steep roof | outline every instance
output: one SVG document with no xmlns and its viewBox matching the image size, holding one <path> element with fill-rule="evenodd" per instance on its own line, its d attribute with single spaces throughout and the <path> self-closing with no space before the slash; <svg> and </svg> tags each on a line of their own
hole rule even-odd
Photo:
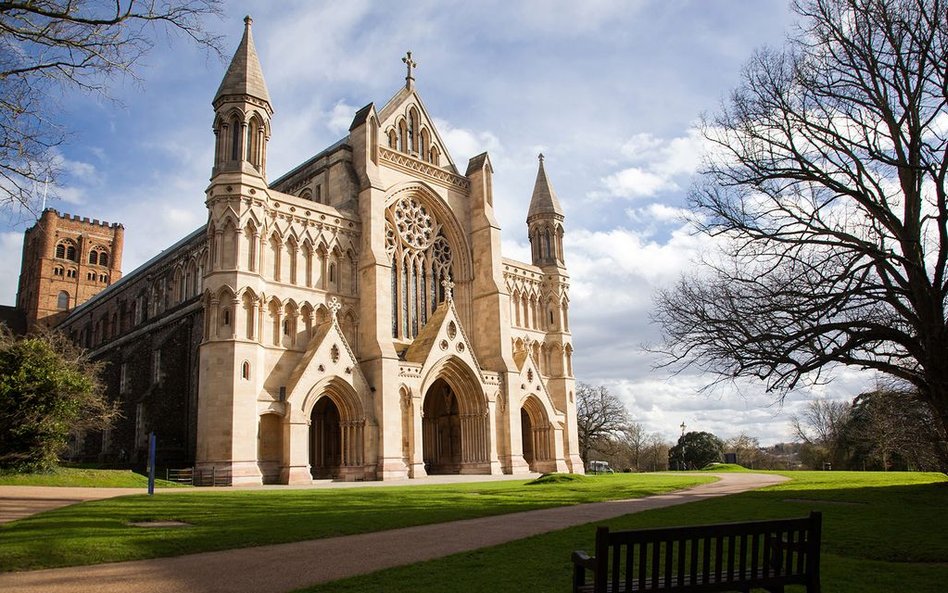
<svg viewBox="0 0 948 593">
<path fill-rule="evenodd" d="M 556 195 L 546 175 L 544 167 L 544 158 L 542 154 L 539 155 L 539 166 L 536 181 L 527 216 L 528 221 L 535 215 L 551 213 L 563 216 L 563 211 L 559 203 Z"/>
<path fill-rule="evenodd" d="M 248 16 L 244 18 L 245 27 L 244 34 L 218 90 L 214 99 L 215 105 L 221 97 L 233 95 L 249 95 L 263 100 L 270 104 L 270 99 L 252 37 L 251 30 L 252 18 Z"/>
</svg>

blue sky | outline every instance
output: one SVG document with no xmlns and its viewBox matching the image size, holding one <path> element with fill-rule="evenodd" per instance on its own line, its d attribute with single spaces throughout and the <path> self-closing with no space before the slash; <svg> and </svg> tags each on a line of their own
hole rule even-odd
<svg viewBox="0 0 948 593">
<path fill-rule="evenodd" d="M 753 382 L 699 393 L 708 377 L 653 369 L 656 359 L 641 347 L 658 340 L 658 329 L 648 322 L 654 291 L 690 271 L 695 255 L 712 247 L 708 240 L 692 235 L 680 216 L 703 148 L 694 123 L 724 100 L 756 47 L 781 44 L 794 20 L 785 0 L 665 0 L 425 1 L 378 2 L 348 1 L 225 2 L 225 18 L 208 23 L 223 35 L 228 60 L 240 39 L 243 15 L 252 14 L 254 38 L 275 110 L 267 164 L 271 180 L 345 135 L 355 110 L 371 101 L 382 106 L 404 82 L 403 54 L 409 49 L 418 63 L 415 83 L 462 173 L 469 157 L 488 149 L 495 169 L 495 204 L 504 235 L 504 255 L 528 261 L 525 218 L 540 151 L 567 217 L 566 256 L 572 279 L 572 327 L 575 350 L 574 370 L 579 381 L 605 384 L 622 397 L 636 420 L 672 439 L 682 424 L 727 438 L 743 431 L 767 444 L 789 439 L 788 419 L 800 403 L 815 396 L 852 398 L 867 380 L 854 371 L 840 372 L 831 386 L 801 390 L 780 407 Z M 138 70 L 140 81 L 115 80 L 112 101 L 87 95 L 62 97 L 59 109 L 72 137 L 59 151 L 66 174 L 49 205 L 62 211 L 123 223 L 127 229 L 123 268 L 126 273 L 205 222 L 203 201 L 213 146 L 211 101 L 227 65 L 178 38 L 162 36 Z M 0 241 L 6 253 L 19 253 L 27 221 L 9 216 L 0 223 Z M 0 303 L 14 303 L 19 256 L 0 261 Z"/>
</svg>

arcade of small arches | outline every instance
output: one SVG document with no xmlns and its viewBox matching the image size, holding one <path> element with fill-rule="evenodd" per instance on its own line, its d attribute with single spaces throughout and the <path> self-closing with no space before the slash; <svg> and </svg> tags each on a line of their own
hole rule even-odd
<svg viewBox="0 0 948 593">
<path fill-rule="evenodd" d="M 406 114 L 398 116 L 393 125 L 388 128 L 385 133 L 388 140 L 389 148 L 407 154 L 436 166 L 440 166 L 441 152 L 437 144 L 432 141 L 431 133 L 426 125 L 421 122 L 416 106 L 409 106 Z"/>
<path fill-rule="evenodd" d="M 228 163 L 243 161 L 249 162 L 254 168 L 261 172 L 265 172 L 266 158 L 266 145 L 270 136 L 270 129 L 268 119 L 255 110 L 247 114 L 238 109 L 233 109 L 224 116 L 217 117 L 214 124 L 215 142 L 215 167 L 220 167 Z"/>
<path fill-rule="evenodd" d="M 510 295 L 511 317 L 511 323 L 515 327 L 545 331 L 569 331 L 568 304 L 567 298 L 558 299 L 551 295 L 544 299 L 537 291 L 524 288 L 514 288 Z"/>
<path fill-rule="evenodd" d="M 71 239 L 62 239 L 55 245 L 55 258 L 67 260 L 78 263 L 80 259 L 80 254 L 81 250 L 75 241 Z M 95 265 L 107 267 L 109 264 L 110 256 L 109 251 L 106 247 L 99 245 L 93 245 L 89 250 L 87 260 L 89 265 Z"/>
<path fill-rule="evenodd" d="M 533 224 L 530 229 L 529 236 L 533 261 L 564 262 L 563 245 L 563 226 L 558 220 L 551 223 L 541 224 Z"/>
<path fill-rule="evenodd" d="M 274 296 L 258 295 L 251 289 L 247 288 L 236 293 L 227 286 L 214 294 L 206 295 L 205 335 L 210 339 L 237 339 L 257 342 L 261 344 L 295 350 L 305 350 L 316 329 L 330 320 L 330 309 L 324 304 L 305 301 L 299 304 L 292 299 L 282 300 Z M 357 318 L 354 308 L 346 311 L 340 311 L 338 315 L 340 326 L 351 348 L 357 348 Z"/>
<path fill-rule="evenodd" d="M 353 247 L 340 244 L 332 245 L 322 240 L 305 237 L 301 239 L 290 233 L 285 236 L 276 230 L 266 234 L 261 232 L 253 221 L 247 221 L 241 233 L 232 219 L 228 217 L 220 226 L 209 225 L 212 270 L 230 270 L 239 269 L 257 273 L 275 282 L 323 290 L 339 294 L 356 295 L 358 291 L 358 255 Z"/>
<path fill-rule="evenodd" d="M 571 361 L 573 352 L 572 345 L 568 343 L 564 346 L 559 342 L 544 342 L 527 338 L 517 338 L 513 339 L 513 352 L 516 358 L 530 356 L 536 365 L 538 370 L 542 375 L 547 376 L 563 374 L 568 377 L 572 377 L 572 365 Z"/>
</svg>

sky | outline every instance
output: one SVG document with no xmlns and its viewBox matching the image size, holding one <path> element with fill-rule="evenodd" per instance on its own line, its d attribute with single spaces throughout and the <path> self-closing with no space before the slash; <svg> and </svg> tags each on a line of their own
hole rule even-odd
<svg viewBox="0 0 948 593">
<path fill-rule="evenodd" d="M 271 181 L 346 135 L 355 110 L 373 101 L 380 108 L 405 82 L 404 54 L 413 51 L 416 87 L 461 173 L 470 157 L 488 150 L 494 167 L 494 205 L 503 233 L 504 256 L 530 261 L 525 219 L 536 173 L 538 152 L 545 154 L 545 168 L 566 215 L 565 260 L 571 277 L 570 310 L 576 380 L 606 387 L 621 398 L 635 421 L 673 441 L 681 425 L 727 438 L 744 433 L 768 444 L 791 440 L 790 417 L 814 397 L 852 399 L 874 379 L 858 371 L 837 368 L 829 385 L 804 386 L 780 403 L 758 383 L 725 384 L 707 390 L 714 377 L 656 367 L 662 361 L 648 349 L 661 343 L 660 328 L 650 321 L 656 291 L 695 271 L 696 256 L 714 248 L 713 240 L 694 234 L 686 221 L 688 191 L 700 169 L 703 145 L 697 125 L 703 114 L 713 114 L 738 83 L 742 67 L 758 48 L 781 45 L 795 22 L 786 0 L 514 0 L 373 2 L 360 0 L 263 2 L 226 0 L 223 18 L 208 20 L 208 27 L 224 36 L 224 59 L 206 53 L 181 37 L 162 34 L 137 70 L 138 79 L 115 80 L 109 98 L 67 93 L 57 109 L 70 136 L 58 152 L 64 176 L 50 192 L 49 207 L 126 226 L 123 272 L 128 273 L 205 222 L 204 192 L 211 171 L 213 144 L 211 101 L 243 32 L 243 16 L 252 14 L 254 39 L 275 111 L 267 159 Z M 29 217 L 6 212 L 0 220 L 0 245 L 7 254 L 19 254 Z M 20 258 L 0 259 L 0 304 L 14 304 Z"/>
</svg>

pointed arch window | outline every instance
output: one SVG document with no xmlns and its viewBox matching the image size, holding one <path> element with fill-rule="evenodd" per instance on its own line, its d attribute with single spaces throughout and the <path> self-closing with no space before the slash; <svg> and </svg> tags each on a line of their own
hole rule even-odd
<svg viewBox="0 0 948 593">
<path fill-rule="evenodd" d="M 66 246 L 61 243 L 56 246 L 55 257 L 61 259 L 65 258 L 66 250 Z"/>
<path fill-rule="evenodd" d="M 410 340 L 417 336 L 438 304 L 446 298 L 442 281 L 452 278 L 452 250 L 442 227 L 419 200 L 409 196 L 400 199 L 388 209 L 386 216 L 386 251 L 392 262 L 392 336 L 397 339 Z"/>
<path fill-rule="evenodd" d="M 235 117 L 230 120 L 231 144 L 230 157 L 232 161 L 236 161 L 240 159 L 241 150 L 241 126 L 239 121 Z"/>
</svg>

